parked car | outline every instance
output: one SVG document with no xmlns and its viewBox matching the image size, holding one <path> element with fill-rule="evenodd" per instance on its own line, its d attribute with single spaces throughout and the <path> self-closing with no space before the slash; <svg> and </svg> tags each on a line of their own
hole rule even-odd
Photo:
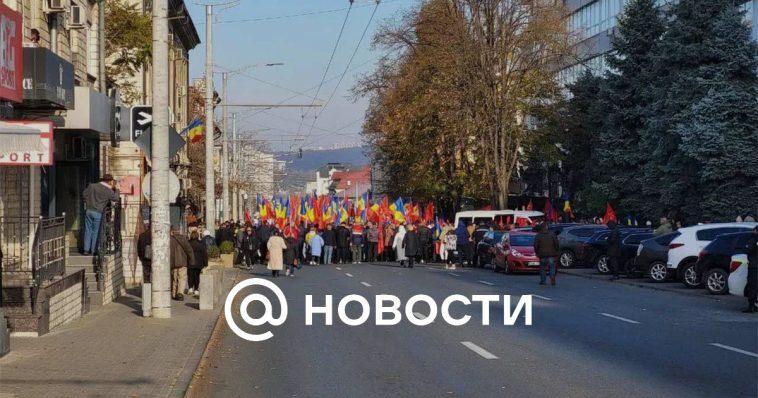
<svg viewBox="0 0 758 398">
<path fill-rule="evenodd" d="M 639 244 L 634 262 L 634 267 L 639 273 L 647 274 L 653 282 L 663 282 L 669 277 L 666 266 L 668 257 L 669 243 L 681 234 L 678 232 L 672 232 L 660 236 L 644 240 Z"/>
<path fill-rule="evenodd" d="M 578 260 L 582 254 L 582 244 L 589 240 L 596 232 L 608 228 L 604 225 L 598 224 L 587 224 L 585 225 L 580 225 L 564 228 L 558 235 L 560 250 L 559 265 L 565 268 L 576 267 L 580 262 Z"/>
<path fill-rule="evenodd" d="M 728 279 L 728 290 L 731 295 L 744 296 L 744 292 L 747 281 L 747 276 L 748 258 L 746 254 L 738 254 L 733 256 L 732 257 L 730 263 L 730 273 Z"/>
<path fill-rule="evenodd" d="M 714 294 L 727 294 L 728 290 L 728 280 L 732 256 L 739 254 L 747 254 L 748 248 L 747 244 L 748 240 L 753 234 L 752 232 L 739 232 L 719 235 L 700 252 L 697 260 L 696 267 L 699 276 L 709 293 Z"/>
<path fill-rule="evenodd" d="M 492 257 L 493 259 L 495 245 L 501 241 L 505 231 L 487 231 L 477 245 L 476 252 L 478 255 L 478 263 L 480 267 L 487 265 L 492 263 Z"/>
<path fill-rule="evenodd" d="M 634 262 L 640 243 L 644 240 L 654 237 L 653 233 L 648 229 L 626 229 L 621 231 L 620 237 L 621 256 L 619 265 L 626 270 L 628 275 L 639 274 L 634 266 Z M 589 261 L 594 264 L 597 271 L 602 274 L 608 274 L 612 272 L 607 254 L 607 240 L 610 234 L 610 230 L 598 234 L 597 238 L 587 243 L 588 247 L 585 249 L 585 253 L 589 253 L 592 257 Z"/>
<path fill-rule="evenodd" d="M 742 232 L 747 232 L 753 229 L 758 224 L 754 222 L 749 223 L 729 223 L 705 224 L 689 227 L 681 228 L 677 231 L 681 234 L 669 244 L 667 268 L 672 275 L 683 282 L 688 287 L 693 288 L 698 287 L 701 283 L 696 264 L 701 250 L 718 236 L 729 233 Z"/>
<path fill-rule="evenodd" d="M 513 231 L 503 235 L 500 243 L 495 246 L 493 266 L 495 272 L 499 272 L 502 269 L 505 273 L 518 272 L 539 272 L 539 258 L 535 255 L 534 248 L 534 240 L 537 233 L 526 231 Z"/>
<path fill-rule="evenodd" d="M 459 222 L 464 222 L 468 225 L 469 223 L 491 225 L 507 224 L 508 222 L 526 225 L 533 225 L 543 220 L 544 216 L 542 212 L 536 211 L 504 210 L 476 210 L 472 211 L 461 211 L 456 213 L 454 221 L 454 227 L 457 228 Z"/>
</svg>

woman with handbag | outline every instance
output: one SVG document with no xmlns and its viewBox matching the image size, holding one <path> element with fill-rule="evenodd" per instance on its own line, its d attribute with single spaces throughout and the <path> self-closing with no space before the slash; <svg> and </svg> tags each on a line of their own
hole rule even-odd
<svg viewBox="0 0 758 398">
<path fill-rule="evenodd" d="M 267 243 L 268 259 L 268 269 L 272 271 L 272 277 L 278 277 L 280 272 L 284 267 L 284 261 L 283 257 L 284 251 L 287 247 L 285 242 L 281 235 L 280 231 L 275 229 Z"/>
</svg>

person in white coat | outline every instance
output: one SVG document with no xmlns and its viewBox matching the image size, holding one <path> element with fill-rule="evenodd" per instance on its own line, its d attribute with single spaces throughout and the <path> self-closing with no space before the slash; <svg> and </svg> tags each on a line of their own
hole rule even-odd
<svg viewBox="0 0 758 398">
<path fill-rule="evenodd" d="M 406 234 L 406 230 L 404 225 L 399 226 L 393 242 L 393 248 L 396 252 L 396 260 L 400 262 L 401 266 L 404 266 L 407 259 L 405 255 L 405 250 L 403 246 L 403 242 Z"/>
</svg>

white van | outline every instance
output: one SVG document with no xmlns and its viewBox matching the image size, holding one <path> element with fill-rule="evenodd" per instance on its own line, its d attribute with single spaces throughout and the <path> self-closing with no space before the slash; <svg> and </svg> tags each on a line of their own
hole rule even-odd
<svg viewBox="0 0 758 398">
<path fill-rule="evenodd" d="M 487 225 L 507 224 L 509 221 L 518 225 L 519 221 L 528 225 L 532 225 L 544 220 L 544 213 L 537 211 L 505 210 L 480 210 L 476 211 L 463 211 L 456 213 L 454 225 L 456 229 L 461 220 L 467 224 L 473 222 L 476 226 L 483 222 Z"/>
</svg>

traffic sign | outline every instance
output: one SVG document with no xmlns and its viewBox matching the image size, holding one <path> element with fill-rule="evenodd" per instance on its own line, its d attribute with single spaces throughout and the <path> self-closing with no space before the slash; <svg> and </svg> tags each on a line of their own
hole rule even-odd
<svg viewBox="0 0 758 398">
<path fill-rule="evenodd" d="M 168 185 L 169 193 L 169 203 L 175 203 L 178 196 L 180 192 L 180 182 L 178 177 L 173 171 L 169 171 L 169 187 Z M 151 172 L 148 172 L 145 176 L 142 183 L 142 191 L 146 199 L 150 200 L 151 190 Z"/>
<path fill-rule="evenodd" d="M 173 127 L 169 127 L 169 158 L 174 157 L 178 152 L 187 143 L 184 139 Z M 142 150 L 147 158 L 151 158 L 151 144 L 152 128 L 148 126 L 134 141 Z"/>
<path fill-rule="evenodd" d="M 151 127 L 153 118 L 152 113 L 152 105 L 136 105 L 131 108 L 131 140 L 134 141 L 142 135 L 145 131 Z"/>
</svg>

